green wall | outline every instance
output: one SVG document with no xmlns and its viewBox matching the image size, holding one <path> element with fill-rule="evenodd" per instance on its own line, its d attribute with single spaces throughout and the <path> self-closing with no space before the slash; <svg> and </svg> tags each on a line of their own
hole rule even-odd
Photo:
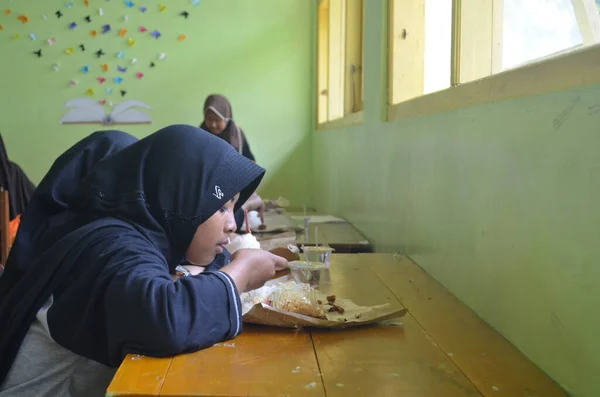
<svg viewBox="0 0 600 397">
<path fill-rule="evenodd" d="M 113 126 L 141 137 L 169 124 L 182 123 L 197 125 L 202 121 L 202 105 L 207 94 L 219 92 L 228 96 L 233 104 L 235 118 L 245 131 L 258 162 L 269 170 L 260 190 L 263 196 L 274 198 L 283 196 L 300 205 L 309 202 L 307 185 L 310 168 L 310 131 L 312 88 L 308 83 L 311 73 L 312 2 L 306 1 L 259 0 L 249 1 L 231 0 L 201 1 L 197 9 L 187 0 L 143 2 L 149 9 L 143 14 L 139 9 L 140 2 L 130 9 L 120 0 L 110 1 L 91 0 L 89 9 L 81 0 L 73 0 L 74 6 L 68 10 L 65 0 L 22 0 L 3 4 L 1 9 L 10 8 L 12 13 L 9 17 L 0 11 L 0 87 L 0 128 L 11 158 L 22 166 L 35 183 L 39 181 L 54 159 L 66 148 L 92 131 L 107 128 L 100 125 L 60 126 L 59 121 L 65 111 L 61 108 L 67 100 L 84 96 L 89 87 L 96 89 L 94 99 L 120 101 L 119 88 L 127 89 L 126 99 L 139 99 L 151 105 L 154 124 L 141 126 Z M 92 38 L 88 32 L 110 23 L 113 32 Z M 126 79 L 121 85 L 96 82 L 98 75 L 109 79 L 118 75 Z M 127 40 L 119 37 L 118 30 L 128 28 L 127 36 L 136 39 L 135 47 L 128 47 Z M 156 28 L 163 34 L 159 40 L 153 39 L 148 33 Z M 115 72 L 117 65 L 130 66 L 126 75 Z M 100 60 L 95 57 L 94 52 L 101 47 L 107 55 Z M 108 63 L 112 69 L 108 74 L 100 71 L 101 63 Z M 27 15 L 29 22 L 25 25 L 16 19 L 19 14 Z M 31 53 L 40 48 L 44 51 L 39 60 Z M 72 46 L 76 52 L 69 57 L 63 50 Z M 50 48 L 45 42 L 51 36 L 57 42 Z M 191 13 L 187 20 L 177 14 L 185 10 Z M 167 3 L 167 11 L 159 12 L 159 3 Z M 145 73 L 142 81 L 134 78 L 137 71 Z M 167 60 L 156 60 L 159 53 L 167 53 Z M 86 75 L 79 70 L 87 64 L 91 71 Z M 106 96 L 104 89 L 110 85 L 115 92 Z M 73 32 L 67 26 L 74 21 L 79 25 Z M 126 60 L 118 59 L 116 53 L 125 51 Z M 71 78 L 79 82 L 73 89 L 68 84 Z M 54 14 L 59 8 L 64 17 L 58 20 Z M 184 43 L 177 40 L 180 34 L 188 36 Z M 132 56 L 138 60 L 137 65 L 128 65 Z M 139 26 L 145 26 L 149 32 L 138 33 Z M 84 22 L 85 15 L 92 16 L 92 23 Z M 76 47 L 83 43 L 87 52 L 82 52 Z M 53 63 L 59 63 L 59 72 L 54 72 Z M 103 7 L 104 15 L 98 16 L 98 7 Z M 28 37 L 30 33 L 37 34 L 37 41 Z M 157 64 L 152 70 L 148 65 L 152 60 Z M 19 40 L 11 39 L 14 33 L 20 34 Z"/>
<path fill-rule="evenodd" d="M 593 114 L 593 106 L 600 105 L 600 85 L 467 108 L 445 113 L 385 123 L 382 117 L 386 85 L 383 1 L 366 1 L 365 30 L 365 121 L 363 125 L 313 132 L 315 203 L 318 209 L 348 218 L 374 243 L 378 251 L 396 251 L 406 253 L 575 396 L 595 397 L 600 395 L 600 317 L 597 312 L 600 302 L 600 245 L 597 240 L 600 236 L 600 113 Z M 561 113 L 573 104 L 573 108 L 559 128 L 554 124 Z"/>
</svg>

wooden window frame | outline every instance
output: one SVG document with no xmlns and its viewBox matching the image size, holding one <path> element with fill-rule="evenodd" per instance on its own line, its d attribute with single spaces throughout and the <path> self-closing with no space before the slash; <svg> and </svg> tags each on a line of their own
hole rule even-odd
<svg viewBox="0 0 600 397">
<path fill-rule="evenodd" d="M 317 109 L 316 126 L 319 130 L 354 124 L 363 123 L 363 96 L 364 22 L 364 0 L 318 0 L 317 5 Z M 357 23 L 360 29 L 347 29 L 351 23 L 354 27 Z"/>
<path fill-rule="evenodd" d="M 534 60 L 514 68 L 502 71 L 502 20 L 503 0 L 453 0 L 452 37 L 451 86 L 443 90 L 411 98 L 394 104 L 394 47 L 399 27 L 395 25 L 393 5 L 395 0 L 388 0 L 389 25 L 388 46 L 388 97 L 387 120 L 390 121 L 454 110 L 464 107 L 562 90 L 599 83 L 600 44 L 588 44 L 600 42 L 600 20 L 593 0 L 571 0 L 585 46 L 577 46 L 543 58 Z M 469 18 L 472 13 L 479 15 L 480 25 L 461 24 L 461 20 L 465 17 Z M 475 61 L 481 58 L 482 53 L 491 60 L 489 64 Z"/>
</svg>

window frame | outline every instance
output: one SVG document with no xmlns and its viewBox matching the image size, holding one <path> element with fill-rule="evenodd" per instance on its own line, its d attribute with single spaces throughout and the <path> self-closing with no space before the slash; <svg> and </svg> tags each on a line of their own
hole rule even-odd
<svg viewBox="0 0 600 397">
<path fill-rule="evenodd" d="M 316 73 L 317 86 L 316 91 L 316 129 L 319 130 L 362 123 L 363 119 L 364 61 L 364 20 L 365 0 L 317 0 Z M 348 29 L 349 23 L 360 23 L 359 29 Z"/>
<path fill-rule="evenodd" d="M 388 0 L 388 94 L 387 121 L 450 111 L 465 107 L 568 89 L 591 84 L 600 83 L 600 74 L 597 67 L 600 63 L 600 20 L 592 14 L 589 5 L 595 0 L 571 0 L 584 41 L 583 45 L 576 46 L 523 64 L 513 68 L 501 71 L 502 59 L 502 20 L 503 0 L 453 0 L 451 82 L 448 88 L 395 103 L 393 101 L 394 80 L 394 41 L 399 39 L 394 36 L 394 0 Z M 485 39 L 473 44 L 474 38 L 481 38 L 482 32 L 475 32 L 473 25 L 465 26 L 461 23 L 464 12 L 472 12 L 489 15 L 480 25 L 486 26 Z M 489 53 L 490 63 L 478 68 L 464 61 L 482 53 Z M 492 74 L 480 77 L 488 67 Z M 584 45 L 595 39 L 597 44 Z M 487 48 L 481 47 L 483 42 Z"/>
</svg>

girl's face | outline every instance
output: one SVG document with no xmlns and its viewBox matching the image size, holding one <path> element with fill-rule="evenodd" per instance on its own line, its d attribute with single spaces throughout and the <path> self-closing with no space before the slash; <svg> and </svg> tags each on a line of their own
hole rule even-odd
<svg viewBox="0 0 600 397">
<path fill-rule="evenodd" d="M 207 127 L 209 132 L 215 135 L 219 135 L 226 127 L 227 124 L 225 119 L 222 118 L 212 110 L 208 109 L 205 113 L 205 118 L 204 122 Z"/>
<path fill-rule="evenodd" d="M 186 252 L 186 258 L 191 264 L 199 266 L 206 266 L 213 262 L 217 254 L 223 253 L 224 246 L 230 242 L 229 235 L 234 232 L 237 228 L 236 222 L 234 216 L 234 208 L 235 204 L 239 198 L 239 192 L 218 211 L 198 227 L 191 243 Z"/>
</svg>

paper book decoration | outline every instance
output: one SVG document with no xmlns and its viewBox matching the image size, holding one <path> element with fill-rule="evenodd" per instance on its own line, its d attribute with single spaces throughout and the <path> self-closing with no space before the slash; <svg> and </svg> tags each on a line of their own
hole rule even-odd
<svg viewBox="0 0 600 397">
<path fill-rule="evenodd" d="M 127 124 L 151 124 L 153 119 L 146 113 L 134 108 L 143 108 L 149 110 L 153 110 L 150 106 L 143 102 L 138 100 L 126 100 L 114 106 L 109 113 L 106 112 L 105 107 L 94 100 L 89 98 L 78 98 L 67 101 L 63 108 L 71 108 L 62 118 L 60 124 L 100 124 L 104 125 Z"/>
</svg>

